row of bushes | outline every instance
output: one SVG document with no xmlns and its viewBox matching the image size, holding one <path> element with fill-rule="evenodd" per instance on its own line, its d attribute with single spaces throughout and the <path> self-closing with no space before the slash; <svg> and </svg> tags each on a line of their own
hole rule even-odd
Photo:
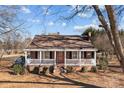
<svg viewBox="0 0 124 93">
<path fill-rule="evenodd" d="M 105 71 L 108 67 L 108 61 L 106 57 L 101 57 L 99 60 L 99 64 L 98 69 L 96 68 L 98 67 L 92 67 L 90 71 L 93 72 L 97 72 L 99 68 L 100 70 L 104 70 Z M 14 74 L 18 75 L 16 74 L 21 74 L 21 75 L 25 73 L 25 68 L 23 64 L 15 64 L 12 69 L 14 73 Z M 67 66 L 66 69 L 63 67 L 60 69 L 62 73 L 63 72 L 69 73 L 74 72 L 74 68 L 71 66 Z M 51 75 L 52 74 L 54 70 L 54 66 L 50 66 L 49 68 L 47 67 L 43 67 L 42 73 L 44 74 L 48 71 Z M 83 66 L 85 67 L 82 67 L 80 71 L 83 72 L 87 72 L 87 67 Z M 36 70 L 39 71 L 39 67 L 38 67 L 34 69 L 38 69 Z"/>
<path fill-rule="evenodd" d="M 51 74 L 53 74 L 54 70 L 54 66 L 50 66 L 49 68 L 47 67 L 43 67 L 41 72 L 39 73 L 39 67 L 35 67 L 33 71 L 33 73 L 39 74 L 41 74 L 42 72 L 42 74 L 46 74 L 47 72 Z M 15 64 L 13 67 L 13 71 L 15 75 L 19 75 L 17 74 L 23 75 L 25 73 L 25 69 L 22 65 L 18 64 Z M 61 69 L 62 74 L 64 72 L 69 73 L 74 72 L 75 69 L 71 66 L 67 66 L 66 68 L 63 68 L 63 72 Z M 88 72 L 89 71 L 87 67 L 86 68 L 85 66 L 81 68 L 80 71 L 81 72 Z M 93 68 L 92 66 L 90 72 L 98 72 L 98 71 L 97 67 L 93 66 Z"/>
<path fill-rule="evenodd" d="M 43 67 L 35 67 L 33 70 L 33 71 L 28 70 L 31 72 L 37 74 L 44 74 L 48 73 L 52 74 L 54 71 L 54 66 L 50 66 L 50 67 L 45 66 Z"/>
<path fill-rule="evenodd" d="M 41 74 L 46 74 L 47 72 L 51 74 L 54 72 L 54 66 L 50 66 L 49 68 L 44 66 L 43 68 L 42 66 L 42 70 L 41 72 L 39 67 L 35 67 L 33 71 L 31 72 L 33 73 L 39 74 L 43 73 Z M 15 64 L 12 69 L 13 70 L 13 74 L 17 75 L 21 75 L 25 74 L 26 69 L 23 65 L 19 64 Z M 39 73 L 39 71 L 40 71 L 40 72 Z"/>
<path fill-rule="evenodd" d="M 66 73 L 69 73 L 74 72 L 75 69 L 71 66 L 67 66 L 66 69 Z M 88 72 L 88 70 L 89 72 L 88 67 L 85 66 L 81 68 L 80 71 L 81 72 Z M 92 66 L 94 67 L 91 67 L 90 72 L 98 72 L 98 70 L 96 66 Z"/>
</svg>

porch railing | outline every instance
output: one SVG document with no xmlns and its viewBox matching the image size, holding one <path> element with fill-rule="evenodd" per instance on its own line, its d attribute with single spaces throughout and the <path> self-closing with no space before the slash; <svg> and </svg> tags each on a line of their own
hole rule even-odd
<svg viewBox="0 0 124 93">
<path fill-rule="evenodd" d="M 66 65 L 77 65 L 75 66 L 80 65 L 78 66 L 85 65 L 95 65 L 94 62 L 95 64 L 95 60 L 93 59 L 80 59 L 82 60 L 78 59 L 66 59 Z"/>
<path fill-rule="evenodd" d="M 66 65 L 79 65 L 80 63 L 79 64 L 79 59 L 66 59 Z"/>
<path fill-rule="evenodd" d="M 28 59 L 27 62 L 28 60 L 28 64 L 33 65 L 54 65 L 55 64 L 55 60 L 53 59 L 40 59 L 42 60 L 38 59 Z"/>
<path fill-rule="evenodd" d="M 78 59 L 66 59 L 66 62 L 62 64 L 65 64 L 67 66 L 72 66 L 76 65 L 77 66 L 90 65 L 95 65 L 94 62 L 95 64 L 95 60 L 93 59 L 80 59 L 82 60 Z M 42 60 L 38 59 L 27 59 L 28 63 L 28 64 L 33 65 L 55 65 L 56 64 L 56 60 L 54 59 L 40 59 Z"/>
<path fill-rule="evenodd" d="M 95 60 L 93 59 L 81 59 L 80 65 L 93 65 Z"/>
</svg>

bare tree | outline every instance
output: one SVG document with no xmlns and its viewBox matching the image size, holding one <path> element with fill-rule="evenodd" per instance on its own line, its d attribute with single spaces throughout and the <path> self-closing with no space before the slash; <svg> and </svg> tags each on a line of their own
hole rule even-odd
<svg viewBox="0 0 124 93">
<path fill-rule="evenodd" d="M 99 6 L 95 5 L 93 5 L 93 7 L 97 14 L 98 18 L 102 25 L 105 30 L 106 31 L 110 41 L 114 49 L 118 59 L 121 65 L 121 66 L 124 73 L 124 56 L 123 49 L 119 34 L 119 30 L 117 24 L 117 19 L 115 15 L 115 12 L 112 6 L 108 5 L 105 6 L 106 12 L 108 16 L 108 18 L 109 24 L 106 22 L 105 18 L 99 8 Z M 110 24 L 110 27 L 109 25 Z"/>
<path fill-rule="evenodd" d="M 121 14 L 124 10 L 124 7 L 122 6 L 117 6 L 105 5 L 105 9 L 103 12 L 98 5 L 86 6 L 82 6 L 78 5 L 74 7 L 70 15 L 65 17 L 62 17 L 67 20 L 72 19 L 78 14 L 80 13 L 84 13 L 88 11 L 89 10 L 93 10 L 91 11 L 95 10 L 96 14 L 96 17 L 97 15 L 99 21 L 106 32 L 109 39 L 110 43 L 112 46 L 114 50 L 119 61 L 123 71 L 124 73 L 124 53 L 121 40 L 120 39 L 118 26 L 117 24 L 118 20 L 117 16 L 118 14 L 121 15 Z M 107 17 L 105 16 L 104 15 L 104 11 L 107 15 Z"/>
<path fill-rule="evenodd" d="M 20 32 L 22 28 L 21 27 L 23 26 L 24 22 L 22 22 L 18 21 L 17 17 L 18 11 L 19 10 L 18 6 L 0 6 L 0 39 L 1 43 L 0 48 L 0 59 L 1 59 L 5 52 L 6 51 L 9 49 L 12 49 L 12 47 L 14 43 L 12 43 L 11 38 L 13 37 L 12 34 L 17 33 L 19 30 Z"/>
</svg>

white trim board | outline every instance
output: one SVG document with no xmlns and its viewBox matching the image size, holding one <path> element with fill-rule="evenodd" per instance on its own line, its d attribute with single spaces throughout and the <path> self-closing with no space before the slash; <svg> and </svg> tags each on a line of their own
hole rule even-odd
<svg viewBox="0 0 124 93">
<path fill-rule="evenodd" d="M 95 48 L 91 49 L 87 48 L 83 48 L 85 49 L 24 49 L 24 51 L 97 51 L 97 49 Z"/>
</svg>

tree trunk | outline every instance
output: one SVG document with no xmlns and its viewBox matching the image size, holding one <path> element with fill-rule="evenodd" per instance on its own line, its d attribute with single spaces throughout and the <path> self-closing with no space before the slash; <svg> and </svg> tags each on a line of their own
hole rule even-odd
<svg viewBox="0 0 124 93">
<path fill-rule="evenodd" d="M 120 57 L 117 52 L 118 52 L 116 48 L 114 43 L 112 34 L 108 25 L 103 15 L 98 6 L 99 5 L 93 5 L 93 7 L 97 14 L 98 18 L 106 32 L 108 36 L 110 42 L 116 53 L 116 55 L 118 59 L 119 61 L 120 59 Z"/>
<path fill-rule="evenodd" d="M 120 38 L 118 28 L 115 14 L 113 9 L 111 5 L 106 5 L 105 7 L 108 15 L 110 26 L 113 37 L 113 39 L 115 43 L 115 47 L 117 48 L 118 54 L 120 57 L 120 63 L 122 67 L 124 73 L 124 56 L 122 44 Z"/>
<path fill-rule="evenodd" d="M 114 49 L 114 50 L 119 61 L 121 65 L 123 71 L 124 73 L 124 57 L 123 50 L 121 42 L 118 31 L 116 20 L 114 13 L 114 11 L 111 6 L 105 6 L 107 11 L 108 16 L 110 25 L 110 28 L 105 19 L 105 18 L 97 5 L 93 5 L 94 10 L 95 10 L 99 20 L 103 26 L 103 27 L 105 30 L 107 34 L 111 44 Z"/>
</svg>

